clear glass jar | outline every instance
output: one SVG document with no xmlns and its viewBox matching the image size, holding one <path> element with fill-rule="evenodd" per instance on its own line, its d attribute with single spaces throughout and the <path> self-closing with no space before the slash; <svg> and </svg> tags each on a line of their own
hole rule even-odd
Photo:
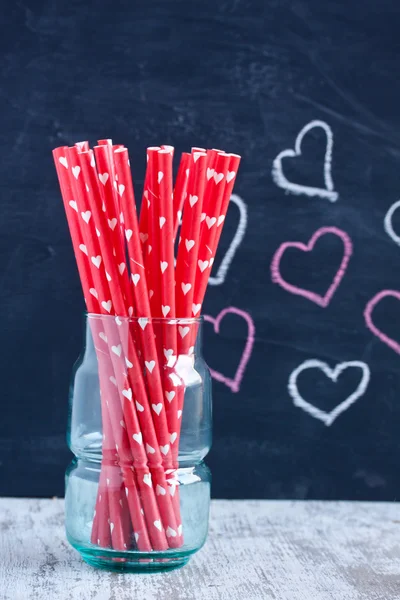
<svg viewBox="0 0 400 600">
<path fill-rule="evenodd" d="M 203 545 L 207 536 L 210 499 L 210 472 L 203 460 L 211 447 L 211 375 L 201 355 L 202 319 L 141 319 L 89 314 L 85 318 L 86 335 L 84 349 L 74 368 L 70 391 L 68 444 L 75 456 L 67 470 L 65 502 L 67 537 L 72 546 L 78 550 L 86 562 L 97 567 L 121 571 L 140 571 L 163 570 L 183 566 Z"/>
</svg>

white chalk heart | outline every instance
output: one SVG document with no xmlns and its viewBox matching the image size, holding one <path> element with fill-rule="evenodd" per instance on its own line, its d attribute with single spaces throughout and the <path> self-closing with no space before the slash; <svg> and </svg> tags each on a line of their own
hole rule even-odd
<svg viewBox="0 0 400 600">
<path fill-rule="evenodd" d="M 155 520 L 154 522 L 154 526 L 160 531 L 162 531 L 162 527 L 161 522 L 160 520 Z"/>
<path fill-rule="evenodd" d="M 170 306 L 167 305 L 167 306 L 162 305 L 162 313 L 164 317 L 166 317 L 170 311 Z"/>
<path fill-rule="evenodd" d="M 152 407 L 154 411 L 157 415 L 160 415 L 161 411 L 163 407 L 162 403 L 157 403 L 159 404 L 152 404 Z"/>
<path fill-rule="evenodd" d="M 118 222 L 116 218 L 112 218 L 114 219 L 108 219 L 108 223 L 111 230 L 114 230 Z"/>
<path fill-rule="evenodd" d="M 136 408 L 139 412 L 143 412 L 144 411 L 144 407 L 137 401 L 135 401 Z"/>
<path fill-rule="evenodd" d="M 198 196 L 196 195 L 191 195 L 190 193 L 189 198 L 189 202 L 191 207 L 192 207 L 196 204 L 198 200 Z"/>
<path fill-rule="evenodd" d="M 148 234 L 146 233 L 140 233 L 139 236 L 142 243 L 145 243 L 146 242 L 148 238 Z"/>
<path fill-rule="evenodd" d="M 89 211 L 81 212 L 81 215 L 84 221 L 88 224 L 91 217 L 91 211 L 87 210 Z"/>
<path fill-rule="evenodd" d="M 217 219 L 216 217 L 212 217 L 206 216 L 206 223 L 209 229 L 216 223 Z"/>
<path fill-rule="evenodd" d="M 164 261 L 160 261 L 160 264 L 161 272 L 164 273 L 168 266 L 168 262 Z"/>
<path fill-rule="evenodd" d="M 154 360 L 150 361 L 145 361 L 145 364 L 149 372 L 152 373 L 153 369 L 154 369 L 155 365 L 156 364 Z"/>
<path fill-rule="evenodd" d="M 99 335 L 99 336 L 106 344 L 108 341 L 108 339 L 104 332 L 100 332 Z"/>
<path fill-rule="evenodd" d="M 366 392 L 370 378 L 370 370 L 366 363 L 359 361 L 352 361 L 339 363 L 333 369 L 326 363 L 316 359 L 309 359 L 304 362 L 291 373 L 288 385 L 288 390 L 293 400 L 294 405 L 302 409 L 313 417 L 322 421 L 326 426 L 330 426 L 339 415 L 346 410 L 359 398 Z M 297 378 L 302 371 L 313 368 L 320 369 L 330 380 L 336 383 L 341 373 L 348 368 L 359 368 L 362 372 L 361 380 L 356 390 L 330 412 L 323 411 L 301 397 L 297 384 Z"/>
<path fill-rule="evenodd" d="M 162 216 L 159 219 L 160 230 L 161 228 L 162 230 L 162 228 L 166 221 L 166 218 Z"/>
<path fill-rule="evenodd" d="M 397 210 L 400 206 L 400 200 L 392 205 L 387 212 L 384 219 L 384 226 L 385 230 L 391 239 L 398 245 L 400 245 L 400 237 L 394 230 L 392 221 L 393 215 Z"/>
<path fill-rule="evenodd" d="M 149 321 L 148 318 L 144 318 L 142 317 L 138 319 L 138 322 L 143 331 L 147 325 Z"/>
<path fill-rule="evenodd" d="M 312 197 L 318 196 L 329 200 L 333 202 L 337 200 L 339 195 L 334 189 L 331 173 L 331 167 L 333 143 L 333 134 L 329 125 L 323 121 L 317 120 L 313 120 L 304 127 L 297 136 L 295 143 L 295 149 L 288 149 L 279 153 L 273 162 L 272 173 L 272 178 L 277 186 L 290 192 L 296 194 L 303 194 Z M 325 132 L 326 138 L 326 146 L 324 162 L 324 178 L 325 188 L 321 188 L 302 185 L 290 182 L 283 173 L 282 162 L 282 158 L 294 158 L 302 155 L 301 148 L 302 142 L 306 134 L 314 128 L 321 128 Z"/>
<path fill-rule="evenodd" d="M 193 315 L 196 316 L 196 314 L 200 311 L 201 307 L 201 304 L 197 304 L 193 303 L 192 306 Z"/>
<path fill-rule="evenodd" d="M 132 436 L 135 441 L 140 445 L 142 444 L 142 433 L 140 432 L 138 433 L 132 435 Z"/>
<path fill-rule="evenodd" d="M 235 177 L 236 173 L 235 171 L 228 171 L 226 178 L 228 184 L 234 177 Z"/>
<path fill-rule="evenodd" d="M 132 390 L 130 387 L 129 389 L 125 389 L 122 391 L 122 395 L 128 399 L 130 402 L 132 399 Z"/>
<path fill-rule="evenodd" d="M 156 495 L 166 495 L 166 491 L 163 487 L 158 484 L 156 486 Z"/>
<path fill-rule="evenodd" d="M 64 167 L 68 169 L 68 165 L 67 158 L 62 156 L 60 158 L 59 156 L 59 161 Z"/>
<path fill-rule="evenodd" d="M 112 352 L 118 356 L 119 358 L 121 355 L 122 349 L 121 345 L 117 345 L 119 346 L 112 346 L 111 348 Z"/>
<path fill-rule="evenodd" d="M 169 451 L 170 447 L 169 444 L 167 444 L 163 446 L 161 444 L 160 447 L 160 451 L 165 455 L 167 455 Z"/>
<path fill-rule="evenodd" d="M 203 271 L 208 267 L 209 263 L 206 259 L 206 261 L 198 260 L 198 265 L 201 272 L 205 272 Z"/>
<path fill-rule="evenodd" d="M 146 450 L 148 454 L 153 454 L 155 453 L 155 449 L 147 443 L 146 444 Z"/>
<path fill-rule="evenodd" d="M 214 173 L 214 180 L 217 185 L 224 179 L 224 174 L 222 173 Z"/>
<path fill-rule="evenodd" d="M 109 173 L 106 172 L 102 174 L 99 173 L 99 179 L 101 183 L 102 183 L 104 187 L 109 178 Z"/>
<path fill-rule="evenodd" d="M 190 283 L 186 283 L 186 284 L 182 282 L 181 284 L 181 288 L 185 296 L 188 292 L 189 292 L 192 286 Z"/>
<path fill-rule="evenodd" d="M 94 296 L 97 300 L 98 298 L 98 294 L 95 288 L 90 288 L 89 290 L 90 294 Z"/>
<path fill-rule="evenodd" d="M 175 396 L 176 395 L 175 391 L 165 391 L 165 395 L 168 402 L 171 402 Z"/>
<path fill-rule="evenodd" d="M 150 473 L 146 473 L 143 477 L 143 482 L 150 487 L 152 487 L 152 482 L 151 475 Z"/>
<path fill-rule="evenodd" d="M 70 201 L 69 202 L 69 206 L 71 206 L 77 213 L 78 211 L 78 209 L 76 201 L 72 200 Z"/>
<path fill-rule="evenodd" d="M 176 432 L 172 432 L 174 433 L 170 434 L 170 440 L 171 444 L 173 444 L 177 438 L 177 434 Z"/>
<path fill-rule="evenodd" d="M 126 231 L 125 229 L 125 235 L 128 242 L 129 242 L 132 236 L 133 232 L 131 229 L 127 229 Z"/>
<path fill-rule="evenodd" d="M 206 177 L 207 175 L 207 180 L 209 180 L 213 177 L 214 173 L 214 169 L 210 168 L 207 168 Z"/>
<path fill-rule="evenodd" d="M 132 274 L 131 277 L 134 284 L 136 286 L 140 279 L 140 274 Z"/>
<path fill-rule="evenodd" d="M 179 326 L 178 329 L 179 332 L 182 338 L 182 339 L 189 333 L 190 329 L 188 326 L 184 327 L 183 326 Z"/>
<path fill-rule="evenodd" d="M 164 173 L 161 171 L 159 171 L 158 174 L 158 183 L 160 184 L 164 176 Z"/>
<path fill-rule="evenodd" d="M 79 166 L 76 166 L 72 168 L 72 172 L 75 178 L 78 179 L 79 175 L 81 170 Z"/>
<path fill-rule="evenodd" d="M 82 244 L 80 244 L 79 247 L 79 249 L 83 252 L 88 256 L 88 251 L 86 245 Z"/>
<path fill-rule="evenodd" d="M 195 240 L 190 240 L 186 239 L 185 241 L 185 245 L 188 252 L 193 248 L 195 244 Z"/>
<path fill-rule="evenodd" d="M 110 313 L 112 305 L 112 304 L 111 300 L 106 301 L 102 301 L 101 304 L 104 309 L 109 313 Z"/>
</svg>

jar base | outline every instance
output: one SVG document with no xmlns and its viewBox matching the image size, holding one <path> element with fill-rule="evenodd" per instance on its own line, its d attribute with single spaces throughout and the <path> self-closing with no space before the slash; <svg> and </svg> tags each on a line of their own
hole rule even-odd
<svg viewBox="0 0 400 600">
<path fill-rule="evenodd" d="M 80 547 L 74 544 L 73 545 L 80 554 L 83 560 L 91 566 L 99 569 L 122 573 L 150 573 L 173 570 L 183 567 L 189 562 L 191 556 L 187 554 L 176 553 L 176 555 L 170 554 L 162 556 L 158 552 L 156 556 L 149 553 L 121 552 L 105 549 Z"/>
</svg>

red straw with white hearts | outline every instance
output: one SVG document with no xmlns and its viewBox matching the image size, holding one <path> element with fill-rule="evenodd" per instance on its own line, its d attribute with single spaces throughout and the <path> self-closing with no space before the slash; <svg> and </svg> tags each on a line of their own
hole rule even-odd
<svg viewBox="0 0 400 600">
<path fill-rule="evenodd" d="M 181 220 L 183 207 L 186 195 L 189 176 L 191 157 L 190 153 L 182 153 L 181 159 L 176 179 L 176 181 L 173 193 L 173 212 L 174 226 L 173 224 L 174 240 L 176 237 Z"/>
</svg>

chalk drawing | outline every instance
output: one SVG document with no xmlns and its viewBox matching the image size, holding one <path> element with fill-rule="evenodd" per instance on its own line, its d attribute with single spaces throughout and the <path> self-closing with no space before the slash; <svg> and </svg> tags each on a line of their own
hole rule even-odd
<svg viewBox="0 0 400 600">
<path fill-rule="evenodd" d="M 358 399 L 366 392 L 370 379 L 370 369 L 366 363 L 359 361 L 351 361 L 339 363 L 332 369 L 328 364 L 317 359 L 309 359 L 304 362 L 293 371 L 289 377 L 288 388 L 289 393 L 293 400 L 294 405 L 300 408 L 309 414 L 314 418 L 320 420 L 327 426 L 332 425 L 336 418 L 345 411 Z M 306 369 L 319 368 L 332 381 L 336 383 L 339 377 L 343 371 L 349 368 L 359 368 L 362 372 L 362 376 L 359 384 L 355 391 L 339 404 L 330 412 L 323 411 L 304 399 L 298 390 L 297 381 L 298 375 Z"/>
<path fill-rule="evenodd" d="M 229 307 L 222 310 L 215 318 L 208 315 L 204 315 L 204 320 L 213 324 L 215 333 L 219 334 L 221 321 L 229 314 L 237 315 L 246 321 L 248 329 L 245 346 L 240 361 L 233 378 L 231 378 L 210 368 L 211 374 L 213 378 L 229 387 L 234 392 L 238 392 L 243 378 L 246 367 L 251 356 L 255 337 L 255 327 L 251 316 L 246 312 L 234 307 Z"/>
<path fill-rule="evenodd" d="M 303 194 L 312 197 L 316 196 L 327 199 L 333 202 L 337 200 L 339 196 L 335 190 L 331 174 L 332 151 L 333 145 L 333 134 L 329 125 L 323 121 L 317 120 L 313 120 L 304 127 L 297 136 L 294 149 L 288 149 L 279 153 L 273 162 L 272 171 L 272 178 L 277 186 L 295 194 Z M 289 181 L 284 175 L 282 165 L 282 159 L 287 157 L 291 158 L 302 155 L 301 149 L 302 141 L 306 134 L 314 128 L 322 128 L 326 135 L 326 148 L 324 162 L 324 178 L 325 188 L 314 187 L 297 184 Z"/>
<path fill-rule="evenodd" d="M 215 277 L 211 276 L 209 279 L 209 285 L 216 286 L 224 283 L 228 270 L 237 250 L 241 243 L 245 234 L 248 220 L 247 215 L 247 207 L 242 198 L 235 194 L 232 194 L 230 200 L 232 202 L 239 208 L 239 220 L 237 228 L 233 238 L 226 252 L 218 269 Z"/>
<path fill-rule="evenodd" d="M 381 331 L 373 322 L 372 315 L 374 309 L 385 297 L 392 297 L 400 301 L 400 291 L 392 290 L 383 290 L 377 294 L 368 302 L 364 311 L 364 316 L 366 325 L 375 336 L 397 353 L 400 354 L 400 344 Z"/>
<path fill-rule="evenodd" d="M 387 233 L 392 240 L 398 245 L 400 245 L 400 236 L 396 234 L 393 228 L 392 219 L 394 213 L 400 206 L 400 200 L 392 205 L 387 212 L 384 219 L 384 228 Z"/>
<path fill-rule="evenodd" d="M 272 281 L 291 293 L 302 296 L 322 307 L 327 307 L 333 295 L 337 289 L 346 271 L 352 252 L 352 243 L 350 238 L 347 233 L 335 227 L 322 227 L 315 232 L 307 244 L 299 242 L 284 242 L 278 249 L 274 255 L 270 266 Z M 337 236 L 343 241 L 344 249 L 344 253 L 339 267 L 330 286 L 324 296 L 318 294 L 291 284 L 285 281 L 280 272 L 280 261 L 285 251 L 289 248 L 294 248 L 306 252 L 312 251 L 318 239 L 327 234 L 332 234 Z"/>
</svg>

